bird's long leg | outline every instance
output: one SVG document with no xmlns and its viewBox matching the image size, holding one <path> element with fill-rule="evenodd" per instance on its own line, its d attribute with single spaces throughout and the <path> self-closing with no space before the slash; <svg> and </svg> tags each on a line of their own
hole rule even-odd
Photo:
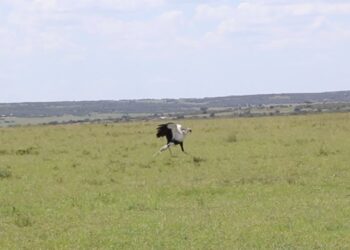
<svg viewBox="0 0 350 250">
<path fill-rule="evenodd" d="M 170 147 L 174 145 L 175 144 L 171 142 L 167 144 L 160 148 L 160 149 L 154 156 L 158 155 L 159 154 L 167 149 L 169 149 L 169 150 L 171 153 L 170 148 Z"/>
<path fill-rule="evenodd" d="M 162 152 L 168 148 L 168 144 L 166 145 L 164 145 L 164 146 L 160 148 L 161 149 L 152 156 L 157 156 L 158 155 Z"/>
<path fill-rule="evenodd" d="M 183 142 L 180 143 L 180 144 L 182 152 L 186 154 L 188 153 L 184 151 Z"/>
<path fill-rule="evenodd" d="M 186 151 L 184 149 L 183 142 L 180 143 L 180 144 L 182 152 L 187 155 L 192 155 L 190 154 Z"/>
<path fill-rule="evenodd" d="M 173 156 L 172 152 L 170 148 L 171 146 L 176 145 L 172 142 L 171 142 L 167 144 L 168 146 L 169 151 L 171 156 Z"/>
</svg>

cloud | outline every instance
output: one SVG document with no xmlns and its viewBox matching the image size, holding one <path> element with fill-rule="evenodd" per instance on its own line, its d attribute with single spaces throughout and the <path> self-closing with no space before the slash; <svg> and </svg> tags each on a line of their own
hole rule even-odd
<svg viewBox="0 0 350 250">
<path fill-rule="evenodd" d="M 350 30 L 349 18 L 341 20 L 332 18 L 343 16 L 350 14 L 350 3 L 334 3 L 315 1 L 243 1 L 238 4 L 204 4 L 198 5 L 195 11 L 194 19 L 198 26 L 204 22 L 210 22 L 216 24 L 214 29 L 206 33 L 203 37 L 214 41 L 218 41 L 222 44 L 231 44 L 234 48 L 239 40 L 247 46 L 252 46 L 255 48 L 286 48 L 291 46 L 298 47 L 311 47 L 315 45 L 325 47 L 330 46 L 334 46 L 334 42 L 344 40 L 350 39 L 346 30 Z M 318 39 L 324 39 L 322 43 Z"/>
<path fill-rule="evenodd" d="M 67 0 L 3 0 L 7 5 L 13 8 L 18 9 L 25 9 L 31 11 L 76 11 L 80 9 L 97 9 L 95 8 L 103 9 L 126 10 L 145 9 L 158 7 L 163 5 L 165 0 L 77 0 L 73 1 Z"/>
<path fill-rule="evenodd" d="M 214 6 L 206 4 L 201 4 L 197 6 L 196 5 L 194 19 L 198 21 L 205 20 L 220 20 L 231 17 L 234 14 L 235 8 L 234 6 L 226 5 L 216 5 Z"/>
<path fill-rule="evenodd" d="M 350 3 L 336 3 L 313 1 L 315 2 L 305 1 L 296 1 L 292 4 L 290 1 L 286 2 L 280 1 L 265 2 L 257 1 L 248 1 L 242 3 L 238 5 L 238 9 L 247 12 L 256 14 L 285 15 L 294 15 L 298 16 L 309 15 L 325 14 L 330 15 L 335 15 L 350 14 Z"/>
<path fill-rule="evenodd" d="M 134 11 L 143 11 L 147 9 L 157 8 L 163 5 L 164 0 L 78 0 L 74 1 L 62 0 L 5 0 L 0 6 L 5 5 L 7 11 L 0 26 L 0 35 L 5 38 L 0 44 L 7 46 L 0 48 L 0 53 L 5 53 L 10 50 L 12 53 L 25 54 L 36 53 L 43 50 L 55 52 L 60 51 L 72 51 L 80 47 L 89 47 L 93 44 L 91 35 L 102 36 L 102 40 L 109 40 L 109 44 L 114 43 L 120 45 L 129 43 L 133 41 L 136 47 L 144 43 L 143 39 L 147 38 L 147 33 L 153 30 L 148 24 L 150 21 L 133 19 L 124 20 L 115 16 L 111 15 L 110 11 L 119 11 L 123 12 Z M 164 16 L 158 21 L 169 23 L 179 15 L 179 12 L 164 13 Z M 88 38 L 85 43 L 80 39 L 84 36 Z M 121 50 L 125 47 L 121 46 Z"/>
<path fill-rule="evenodd" d="M 99 39 L 100 45 L 107 49 L 123 51 L 123 52 L 128 51 L 154 49 L 163 49 L 171 46 L 176 40 L 178 35 L 181 31 L 181 27 L 185 25 L 183 13 L 177 10 L 173 10 L 163 12 L 160 14 L 147 19 L 137 20 L 139 19 L 125 20 L 114 17 L 108 17 L 99 15 L 79 17 L 80 26 L 79 31 L 91 37 L 96 37 Z"/>
<path fill-rule="evenodd" d="M 93 4 L 95 5 L 104 7 L 117 9 L 122 10 L 126 10 L 144 8 L 151 8 L 158 7 L 164 4 L 164 0 L 95 0 Z"/>
<path fill-rule="evenodd" d="M 350 14 L 350 3 L 326 3 L 322 2 L 314 3 L 292 3 L 284 1 L 245 1 L 236 5 L 230 4 L 212 5 L 214 4 L 201 4 L 196 7 L 194 19 L 199 20 L 221 20 L 234 18 L 246 21 L 257 23 L 273 22 L 279 19 L 288 18 L 297 16 L 318 15 L 343 15 Z"/>
<path fill-rule="evenodd" d="M 227 1 L 201 1 L 197 4 L 183 5 L 174 3 L 170 4 L 170 0 L 78 0 L 74 1 L 66 0 L 3 0 L 0 6 L 5 4 L 7 8 L 2 14 L 0 26 L 1 45 L 0 54 L 8 51 L 26 54 L 35 53 L 39 51 L 74 53 L 82 53 L 93 48 L 97 49 L 126 51 L 141 50 L 146 51 L 150 49 L 168 51 L 173 50 L 176 55 L 176 50 L 195 48 L 199 50 L 220 48 L 227 49 L 238 49 L 242 47 L 259 49 L 264 48 L 310 47 L 315 43 L 324 46 L 331 46 L 340 41 L 349 41 L 350 22 L 346 15 L 350 14 L 350 3 L 342 2 L 333 3 L 322 1 L 311 1 L 297 0 L 293 1 L 279 0 L 247 0 L 234 4 Z M 333 17 L 345 16 L 342 20 Z M 323 42 L 318 41 L 323 38 Z"/>
<path fill-rule="evenodd" d="M 186 88 L 189 84 L 203 82 L 207 84 L 226 82 L 231 86 L 235 84 L 267 81 L 274 78 L 280 82 L 295 75 L 302 77 L 309 74 L 309 68 L 300 65 L 301 61 L 309 64 L 318 63 L 318 57 L 324 60 L 324 67 L 313 75 L 318 76 L 329 69 L 330 83 L 340 67 L 345 73 L 350 36 L 350 3 L 344 0 L 331 1 L 319 0 L 202 0 L 194 1 L 180 0 L 0 0 L 0 78 L 10 86 L 14 82 L 23 90 L 23 86 L 35 85 L 34 89 L 40 89 L 40 84 L 51 86 L 44 90 L 43 98 L 57 86 L 66 85 L 66 90 L 60 94 L 66 99 L 72 85 L 78 84 L 80 89 L 88 89 L 85 85 L 96 85 L 99 90 L 103 89 L 101 82 L 122 88 L 133 83 L 138 89 L 144 84 L 146 91 L 153 84 L 171 83 L 175 81 Z M 28 96 L 30 92 L 16 90 L 12 93 L 23 93 Z M 295 74 L 290 71 L 299 67 L 300 72 Z M 287 65 L 284 71 L 275 69 L 283 68 L 281 64 Z M 337 80 L 348 79 L 344 72 L 342 77 Z M 106 91 L 108 97 L 114 91 Z M 276 73 L 280 74 L 280 79 L 275 78 Z M 116 88 L 120 96 L 125 96 L 120 91 Z M 299 81 L 306 85 L 308 81 Z"/>
</svg>

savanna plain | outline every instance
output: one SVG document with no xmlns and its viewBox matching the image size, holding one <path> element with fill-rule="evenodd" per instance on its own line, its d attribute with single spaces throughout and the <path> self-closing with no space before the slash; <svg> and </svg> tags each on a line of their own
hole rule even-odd
<svg viewBox="0 0 350 250">
<path fill-rule="evenodd" d="M 159 121 L 101 124 L 45 126 L 26 126 L 0 129 L 0 249 L 350 249 L 350 113 L 299 116 L 223 119 L 184 120 L 179 122 L 194 131 L 183 143 L 189 154 L 183 154 L 179 148 L 173 148 L 173 157 L 167 151 L 154 158 L 154 153 L 165 143 L 164 139 L 156 139 L 155 132 Z"/>
</svg>

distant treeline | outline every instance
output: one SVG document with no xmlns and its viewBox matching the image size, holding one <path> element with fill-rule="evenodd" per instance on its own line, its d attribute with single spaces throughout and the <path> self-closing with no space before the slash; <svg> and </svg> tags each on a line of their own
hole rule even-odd
<svg viewBox="0 0 350 250">
<path fill-rule="evenodd" d="M 38 102 L 16 103 L 4 103 L 0 104 L 0 116 L 7 117 L 41 117 L 69 115 L 78 116 L 85 116 L 94 113 L 123 113 L 127 114 L 138 113 L 156 114 L 169 113 L 189 113 L 208 108 L 220 108 L 231 107 L 235 108 L 240 107 L 268 105 L 282 105 L 291 104 L 296 105 L 316 103 L 350 103 L 350 91 L 340 91 L 338 92 L 312 93 L 278 94 L 251 95 L 241 96 L 214 97 L 206 98 L 161 99 L 122 100 L 116 101 L 79 101 L 75 102 L 71 101 L 63 102 Z"/>
</svg>

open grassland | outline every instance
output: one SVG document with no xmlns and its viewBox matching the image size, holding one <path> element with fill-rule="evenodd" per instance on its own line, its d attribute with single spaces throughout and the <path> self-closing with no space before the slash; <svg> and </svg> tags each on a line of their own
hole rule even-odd
<svg viewBox="0 0 350 250">
<path fill-rule="evenodd" d="M 155 158 L 151 157 L 165 142 L 155 138 L 156 122 L 92 125 L 35 126 L 0 129 L 0 249 L 350 249 L 350 114 L 328 114 L 324 115 L 233 119 L 193 120 L 181 121 L 184 125 L 193 128 L 193 133 L 186 139 L 185 146 L 190 155 L 182 154 L 178 148 L 173 150 L 175 157 L 166 152 Z"/>
</svg>

